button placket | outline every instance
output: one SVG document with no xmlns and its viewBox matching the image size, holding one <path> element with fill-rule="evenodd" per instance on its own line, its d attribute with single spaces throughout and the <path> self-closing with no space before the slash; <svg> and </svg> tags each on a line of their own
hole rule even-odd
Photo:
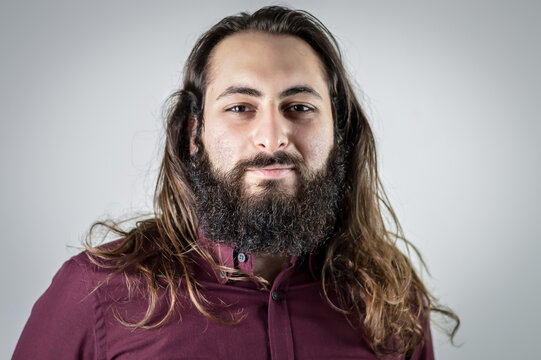
<svg viewBox="0 0 541 360">
<path fill-rule="evenodd" d="M 247 258 L 246 254 L 241 252 L 240 252 L 237 256 L 238 261 L 242 263 L 246 262 Z"/>
<path fill-rule="evenodd" d="M 290 318 L 287 300 L 287 294 L 290 280 L 294 267 L 292 266 L 280 273 L 276 278 L 269 294 L 268 307 L 268 312 L 267 316 L 270 353 L 272 359 L 294 359 L 293 344 L 293 338 Z"/>
</svg>

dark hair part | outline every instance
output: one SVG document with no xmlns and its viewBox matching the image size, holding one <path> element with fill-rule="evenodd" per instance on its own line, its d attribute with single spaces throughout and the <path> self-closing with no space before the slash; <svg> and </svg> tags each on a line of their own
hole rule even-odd
<svg viewBox="0 0 541 360">
<path fill-rule="evenodd" d="M 198 241 L 198 225 L 193 194 L 188 177 L 190 162 L 190 122 L 197 119 L 195 142 L 200 147 L 200 139 L 204 99 L 209 73 L 209 62 L 216 45 L 225 38 L 237 33 L 250 31 L 293 36 L 303 40 L 312 47 L 321 60 L 327 79 L 333 108 L 336 142 L 347 150 L 347 182 L 342 211 L 344 215 L 337 225 L 337 231 L 326 247 L 320 271 L 322 284 L 327 300 L 332 307 L 346 315 L 351 323 L 362 326 L 364 335 L 377 353 L 410 353 L 424 338 L 431 311 L 439 312 L 455 322 L 455 326 L 448 332 L 452 339 L 459 326 L 459 319 L 451 310 L 440 305 L 423 284 L 408 258 L 397 246 L 397 241 L 402 241 L 409 252 L 411 248 L 425 266 L 416 248 L 403 237 L 401 227 L 390 205 L 379 178 L 374 137 L 344 68 L 338 43 L 328 29 L 318 19 L 306 12 L 277 6 L 263 7 L 252 14 L 242 13 L 224 18 L 200 37 L 185 64 L 183 88 L 171 96 L 171 104 L 167 119 L 165 151 L 158 178 L 154 201 L 154 216 L 150 219 L 139 221 L 133 229 L 124 232 L 117 223 L 109 221 L 95 223 L 90 230 L 86 246 L 89 257 L 97 265 L 114 269 L 109 276 L 135 271 L 143 275 L 147 282 L 149 301 L 146 316 L 137 323 L 129 323 L 119 318 L 126 326 L 149 328 L 162 325 L 173 312 L 178 297 L 179 279 L 183 281 L 191 301 L 203 315 L 222 324 L 228 321 L 215 317 L 209 310 L 209 304 L 190 270 L 188 253 L 195 252 L 215 268 L 233 273 L 238 270 L 225 268 L 213 260 L 211 255 Z M 91 242 L 92 231 L 100 225 L 124 237 L 116 247 L 93 246 Z M 150 322 L 158 299 L 158 278 L 164 279 L 169 296 L 169 312 L 158 322 Z M 389 219 L 394 228 L 390 230 L 384 219 Z"/>
</svg>

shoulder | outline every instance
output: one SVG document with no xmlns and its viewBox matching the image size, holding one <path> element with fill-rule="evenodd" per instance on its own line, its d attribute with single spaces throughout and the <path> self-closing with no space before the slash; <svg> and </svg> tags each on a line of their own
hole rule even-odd
<svg viewBox="0 0 541 360">
<path fill-rule="evenodd" d="M 99 283 L 106 278 L 110 271 L 94 264 L 91 260 L 87 251 L 83 251 L 63 263 L 63 264 L 54 276 L 48 288 L 35 303 L 15 349 L 13 359 L 39 358 L 44 359 L 83 358 L 92 358 L 96 355 L 95 350 L 100 348 L 96 336 L 99 332 L 101 324 L 99 304 L 94 291 Z"/>
<path fill-rule="evenodd" d="M 74 295 L 79 292 L 83 295 L 87 295 L 91 292 L 113 272 L 110 267 L 108 261 L 102 261 L 96 256 L 87 250 L 84 250 L 73 256 L 64 263 L 55 275 L 52 281 L 51 288 L 54 285 L 61 287 L 65 290 L 72 290 Z M 119 245 L 122 240 L 117 240 L 95 247 L 101 250 L 111 249 Z"/>
<path fill-rule="evenodd" d="M 430 315 L 427 310 L 423 315 L 421 323 L 423 328 L 423 334 L 424 338 L 422 340 L 418 345 L 413 353 L 411 357 L 412 360 L 434 360 L 434 350 L 432 337 L 430 323 Z"/>
<path fill-rule="evenodd" d="M 100 277 L 98 267 L 91 262 L 86 250 L 66 260 L 54 276 L 49 287 L 37 301 L 33 309 L 34 312 L 41 307 L 45 306 L 49 309 L 63 308 L 65 313 L 74 310 L 80 311 L 81 305 L 90 301 L 90 293 Z"/>
</svg>

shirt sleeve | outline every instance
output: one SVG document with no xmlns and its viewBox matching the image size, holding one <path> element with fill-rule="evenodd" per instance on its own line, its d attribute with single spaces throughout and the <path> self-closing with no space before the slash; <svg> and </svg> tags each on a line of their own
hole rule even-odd
<svg viewBox="0 0 541 360">
<path fill-rule="evenodd" d="M 73 258 L 65 263 L 55 275 L 50 286 L 34 305 L 28 320 L 19 339 L 11 360 L 26 359 L 96 359 L 96 343 L 93 299 L 89 294 L 92 289 L 85 276 L 85 267 Z"/>
</svg>

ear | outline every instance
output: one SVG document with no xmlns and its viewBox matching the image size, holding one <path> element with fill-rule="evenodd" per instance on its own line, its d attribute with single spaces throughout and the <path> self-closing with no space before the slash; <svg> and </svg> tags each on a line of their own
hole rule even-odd
<svg viewBox="0 0 541 360">
<path fill-rule="evenodd" d="M 193 115 L 189 115 L 188 120 L 188 133 L 190 140 L 190 155 L 191 155 L 195 153 L 197 149 L 195 143 L 195 137 L 197 129 L 198 122 L 197 118 Z"/>
</svg>

